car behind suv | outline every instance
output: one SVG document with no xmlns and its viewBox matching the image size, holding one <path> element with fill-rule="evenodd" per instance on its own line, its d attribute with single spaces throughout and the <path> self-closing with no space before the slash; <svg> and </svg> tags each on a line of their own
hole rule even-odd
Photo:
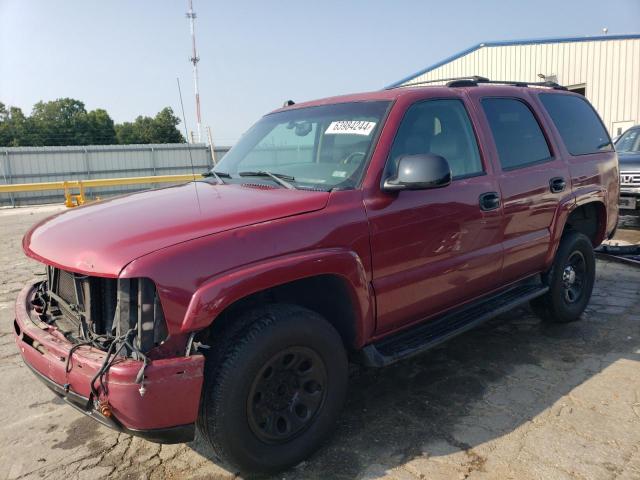
<svg viewBox="0 0 640 480">
<path fill-rule="evenodd" d="M 620 176 L 621 190 L 619 203 L 622 214 L 640 215 L 640 125 L 631 128 L 624 133 L 615 143 L 616 152 L 618 152 L 620 164 Z"/>
<path fill-rule="evenodd" d="M 203 181 L 115 198 L 49 218 L 32 228 L 22 240 L 26 254 L 46 265 L 46 280 L 25 286 L 16 301 L 15 342 L 32 372 L 69 403 L 106 426 L 159 442 L 186 442 L 193 438 L 196 425 L 220 457 L 245 472 L 273 472 L 299 462 L 316 449 L 332 430 L 346 395 L 348 361 L 377 368 L 417 354 L 498 314 L 528 301 L 544 321 L 577 321 L 589 300 L 596 275 L 593 248 L 614 234 L 618 213 L 619 177 L 617 157 L 603 124 L 587 100 L 556 85 L 494 84 L 480 79 L 464 79 L 441 86 L 398 88 L 285 106 L 261 118 Z"/>
</svg>

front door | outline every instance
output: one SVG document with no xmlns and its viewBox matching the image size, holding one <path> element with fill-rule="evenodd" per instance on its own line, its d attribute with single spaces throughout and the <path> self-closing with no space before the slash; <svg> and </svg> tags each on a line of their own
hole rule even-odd
<svg viewBox="0 0 640 480">
<path fill-rule="evenodd" d="M 383 179 L 395 173 L 398 159 L 403 155 L 432 153 L 445 157 L 452 168 L 453 180 L 449 186 L 435 189 L 391 193 L 379 191 L 364 199 L 370 223 L 373 266 L 373 282 L 377 305 L 377 334 L 383 333 L 427 318 L 475 297 L 498 286 L 502 261 L 501 238 L 501 209 L 499 204 L 483 210 L 479 204 L 482 194 L 498 192 L 498 187 L 493 175 L 483 161 L 463 97 L 419 101 L 409 106 L 398 129 L 390 151 Z"/>
</svg>

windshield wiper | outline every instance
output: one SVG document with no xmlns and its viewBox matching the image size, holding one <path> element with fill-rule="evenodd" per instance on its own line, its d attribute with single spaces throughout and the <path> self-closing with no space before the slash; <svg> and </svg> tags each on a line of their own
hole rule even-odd
<svg viewBox="0 0 640 480">
<path fill-rule="evenodd" d="M 221 177 L 230 178 L 231 178 L 231 175 L 225 172 L 217 172 L 213 170 L 208 170 L 210 171 L 203 172 L 201 175 L 206 178 L 207 177 L 215 177 L 216 180 L 218 184 L 225 184 Z"/>
<path fill-rule="evenodd" d="M 213 177 L 211 176 L 218 178 L 220 177 L 231 178 L 231 174 L 224 172 L 217 172 L 213 170 L 208 170 L 210 171 L 203 172 L 201 175 L 204 177 Z"/>
<path fill-rule="evenodd" d="M 211 171 L 207 171 L 202 173 L 201 172 L 201 176 L 206 178 L 209 177 L 213 177 L 216 179 L 216 183 L 219 184 L 224 184 L 224 182 L 216 172 Z"/>
<path fill-rule="evenodd" d="M 295 189 L 297 188 L 288 182 L 296 180 L 293 176 L 285 175 L 287 174 L 274 173 L 264 170 L 257 171 L 247 171 L 239 172 L 238 175 L 242 177 L 248 176 L 265 177 L 269 177 L 277 183 L 282 186 L 288 189 Z"/>
</svg>

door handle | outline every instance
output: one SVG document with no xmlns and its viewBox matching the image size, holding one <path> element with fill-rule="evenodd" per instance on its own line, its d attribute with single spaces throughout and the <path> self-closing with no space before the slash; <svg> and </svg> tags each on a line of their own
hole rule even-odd
<svg viewBox="0 0 640 480">
<path fill-rule="evenodd" d="M 551 179 L 550 179 L 549 183 L 550 187 L 550 191 L 553 193 L 558 193 L 564 191 L 566 187 L 566 180 L 562 177 L 555 177 Z"/>
<path fill-rule="evenodd" d="M 488 192 L 481 194 L 479 198 L 479 202 L 481 210 L 485 211 L 489 211 L 494 210 L 499 208 L 500 204 L 500 195 L 496 192 Z"/>
</svg>

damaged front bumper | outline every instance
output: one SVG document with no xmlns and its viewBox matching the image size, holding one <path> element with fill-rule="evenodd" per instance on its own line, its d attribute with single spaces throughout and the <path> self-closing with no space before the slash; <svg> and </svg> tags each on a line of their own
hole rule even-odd
<svg viewBox="0 0 640 480">
<path fill-rule="evenodd" d="M 68 362 L 67 358 L 73 345 L 54 328 L 39 320 L 32 304 L 38 284 L 26 286 L 17 297 L 14 324 L 16 344 L 27 366 L 52 390 L 72 406 L 106 426 L 159 443 L 178 443 L 191 441 L 194 436 L 203 378 L 204 357 L 198 355 L 152 360 L 144 370 L 144 396 L 140 391 L 140 384 L 135 380 L 142 366 L 142 361 L 127 358 L 118 359 L 105 375 L 105 383 L 109 390 L 98 399 L 92 398 L 91 382 L 103 363 L 106 353 L 93 347 L 83 346 L 76 349 Z M 101 413 L 96 407 L 98 401 L 103 405 L 108 405 L 108 415 Z"/>
</svg>

